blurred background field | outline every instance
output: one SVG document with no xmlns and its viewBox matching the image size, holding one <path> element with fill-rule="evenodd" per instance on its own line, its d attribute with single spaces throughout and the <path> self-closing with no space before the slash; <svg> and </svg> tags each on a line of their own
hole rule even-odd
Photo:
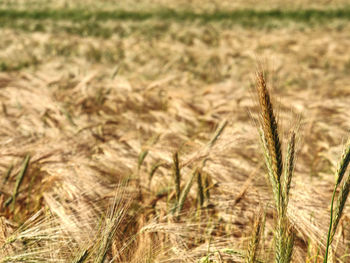
<svg viewBox="0 0 350 263">
<path fill-rule="evenodd" d="M 287 138 L 288 130 L 300 121 L 296 171 L 291 191 L 289 218 L 297 234 L 292 262 L 322 262 L 328 224 L 330 199 L 334 183 L 334 172 L 350 127 L 350 6 L 347 1 L 258 1 L 161 0 L 97 1 L 15 1 L 0 1 L 0 95 L 1 99 L 0 122 L 0 216 L 0 262 L 244 262 L 247 245 L 251 236 L 254 217 L 262 208 L 266 213 L 266 224 L 259 249 L 259 262 L 272 262 L 274 217 L 272 200 L 256 125 L 257 102 L 254 93 L 254 74 L 259 64 L 266 70 L 281 128 Z M 191 177 L 193 170 L 199 167 L 207 180 L 207 196 L 200 210 L 197 181 L 190 190 L 179 218 L 173 218 L 172 213 L 175 197 L 173 158 L 175 151 L 179 156 L 182 190 Z M 333 262 L 348 262 L 349 232 L 349 213 L 346 208 L 333 248 Z M 107 214 L 116 195 L 125 211 Z M 215 144 L 209 147 L 208 143 L 226 119 L 227 125 Z M 27 171 L 19 181 L 20 170 L 28 153 L 30 157 Z M 119 224 L 111 226 L 100 222 L 109 216 Z M 127 180 L 130 184 L 119 186 L 115 195 L 116 186 Z M 86 252 L 86 261 L 78 261 Z M 108 237 L 115 227 L 116 235 Z M 105 257 L 99 255 L 105 250 Z"/>
<path fill-rule="evenodd" d="M 255 9 L 287 8 L 305 9 L 309 8 L 326 9 L 337 7 L 342 8 L 346 7 L 348 5 L 348 1 L 344 0 L 299 0 L 287 2 L 279 0 L 272 0 L 268 2 L 253 0 L 245 0 L 229 1 L 225 0 L 221 1 L 215 0 L 193 0 L 189 1 L 181 0 L 177 1 L 161 0 L 142 0 L 120 1 L 109 0 L 95 1 L 89 0 L 85 1 L 79 0 L 74 1 L 60 0 L 55 1 L 51 0 L 5 0 L 1 3 L 4 8 L 14 7 L 17 8 L 27 8 L 27 7 L 43 9 L 44 8 L 67 8 L 82 7 L 85 9 L 96 9 L 96 8 L 108 10 L 115 8 L 126 10 L 141 10 L 158 9 L 162 8 L 180 10 L 208 11 L 217 10 L 232 10 L 248 8 Z"/>
</svg>

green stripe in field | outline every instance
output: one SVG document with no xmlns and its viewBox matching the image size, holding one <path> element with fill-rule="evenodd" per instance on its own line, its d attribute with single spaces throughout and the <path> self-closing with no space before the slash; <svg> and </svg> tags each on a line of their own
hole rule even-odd
<svg viewBox="0 0 350 263">
<path fill-rule="evenodd" d="M 139 12 L 118 10 L 105 11 L 101 10 L 94 11 L 79 9 L 62 9 L 40 10 L 27 10 L 5 9 L 0 9 L 0 20 L 6 19 L 15 20 L 21 19 L 42 20 L 67 20 L 76 22 L 90 20 L 98 21 L 117 20 L 123 20 L 142 21 L 151 19 L 164 20 L 186 21 L 190 20 L 199 20 L 204 22 L 228 20 L 238 23 L 246 21 L 253 21 L 257 24 L 266 20 L 272 19 L 277 20 L 283 20 L 299 22 L 323 22 L 336 19 L 346 20 L 350 20 L 350 8 L 346 8 L 319 10 L 315 9 L 295 10 L 246 10 L 220 11 L 209 13 L 198 13 L 191 11 L 178 11 L 163 9 L 152 11 Z"/>
</svg>

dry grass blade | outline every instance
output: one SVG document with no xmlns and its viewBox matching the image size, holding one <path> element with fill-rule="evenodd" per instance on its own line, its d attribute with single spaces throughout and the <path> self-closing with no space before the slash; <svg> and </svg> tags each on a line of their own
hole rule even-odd
<svg viewBox="0 0 350 263">
<path fill-rule="evenodd" d="M 6 243 L 7 243 L 6 239 L 7 240 L 8 231 L 7 230 L 5 219 L 4 217 L 0 217 L 0 255 L 2 255 L 4 257 L 9 255 L 10 253 L 10 248 L 7 248 Z"/>
<path fill-rule="evenodd" d="M 0 262 L 62 262 L 66 255 L 69 255 L 71 249 L 76 248 L 76 243 L 73 242 L 74 238 L 69 237 L 68 233 L 61 228 L 57 219 L 46 214 L 42 211 L 39 211 L 31 217 L 10 235 L 7 236 L 5 243 L 0 250 L 2 254 L 9 252 L 6 257 L 0 259 Z M 65 254 L 61 252 L 65 250 Z"/>
</svg>

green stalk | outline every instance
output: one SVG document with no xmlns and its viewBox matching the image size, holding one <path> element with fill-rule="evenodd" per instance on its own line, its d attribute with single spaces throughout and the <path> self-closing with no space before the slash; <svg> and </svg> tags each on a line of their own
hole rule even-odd
<svg viewBox="0 0 350 263">
<path fill-rule="evenodd" d="M 326 250 L 324 260 L 324 261 L 322 262 L 327 263 L 328 259 L 328 253 L 330 244 L 332 227 L 333 223 L 333 205 L 335 197 L 337 186 L 338 185 L 336 185 L 333 191 L 331 203 L 330 221 L 328 233 L 327 240 Z"/>
</svg>

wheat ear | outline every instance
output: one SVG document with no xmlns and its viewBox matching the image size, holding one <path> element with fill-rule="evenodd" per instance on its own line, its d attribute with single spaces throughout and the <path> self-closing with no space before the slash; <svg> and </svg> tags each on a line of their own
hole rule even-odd
<svg viewBox="0 0 350 263">
<path fill-rule="evenodd" d="M 267 89 L 265 80 L 263 72 L 257 72 L 257 87 L 258 93 L 261 112 L 261 121 L 263 133 L 266 140 L 271 159 L 272 168 L 276 181 L 280 181 L 280 178 L 282 174 L 283 164 L 282 158 L 281 145 L 278 133 L 278 128 L 276 119 L 274 115 L 273 108 L 268 90 Z"/>
<path fill-rule="evenodd" d="M 249 244 L 247 253 L 245 261 L 247 263 L 255 263 L 259 246 L 260 238 L 261 240 L 261 235 L 263 228 L 263 217 L 261 213 L 257 216 L 256 217 L 254 223 L 252 234 Z"/>
<path fill-rule="evenodd" d="M 284 206 L 287 207 L 289 198 L 289 194 L 294 170 L 295 148 L 295 140 L 296 136 L 294 131 L 290 134 L 290 138 L 288 143 L 286 161 L 286 165 L 284 173 L 283 184 L 284 202 L 285 202 Z"/>
<path fill-rule="evenodd" d="M 269 177 L 272 187 L 274 198 L 276 203 L 277 217 L 277 223 L 275 231 L 275 262 L 279 263 L 283 262 L 287 263 L 291 261 L 294 241 L 293 233 L 289 227 L 288 220 L 286 216 L 288 197 L 292 178 L 294 167 L 295 137 L 294 131 L 288 144 L 287 157 L 286 161 L 287 165 L 284 172 L 284 177 L 281 178 L 283 170 L 283 160 L 281 148 L 281 144 L 278 132 L 278 127 L 270 97 L 266 84 L 263 72 L 258 72 L 256 76 L 257 78 L 257 87 L 260 109 L 260 123 L 261 127 L 259 131 L 262 144 Z"/>
<path fill-rule="evenodd" d="M 202 173 L 200 172 L 198 172 L 197 178 L 198 194 L 198 202 L 200 209 L 203 206 L 204 202 L 204 198 L 205 196 L 203 186 L 202 177 Z"/>
<path fill-rule="evenodd" d="M 173 170 L 175 183 L 176 201 L 177 202 L 179 202 L 180 194 L 180 168 L 179 163 L 178 152 L 175 152 L 173 156 Z"/>
<path fill-rule="evenodd" d="M 196 176 L 198 176 L 198 169 L 195 169 L 191 176 L 191 177 L 185 186 L 181 193 L 179 200 L 177 204 L 177 215 L 179 215 L 182 210 L 184 203 L 190 190 L 192 186 Z"/>
</svg>

